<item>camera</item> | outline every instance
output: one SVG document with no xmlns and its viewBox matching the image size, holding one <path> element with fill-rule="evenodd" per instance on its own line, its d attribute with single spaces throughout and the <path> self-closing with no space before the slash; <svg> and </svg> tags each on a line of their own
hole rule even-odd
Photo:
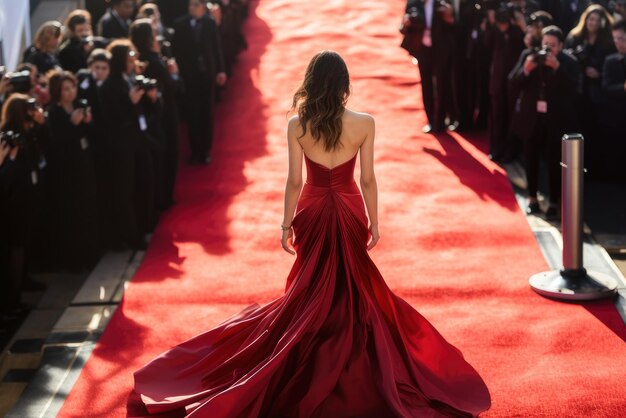
<svg viewBox="0 0 626 418">
<path fill-rule="evenodd" d="M 416 32 L 423 29 L 424 24 L 424 20 L 420 13 L 419 9 L 416 7 L 411 7 L 407 12 L 410 25 L 409 28 L 410 31 L 414 31 Z"/>
<path fill-rule="evenodd" d="M 12 91 L 18 93 L 25 93 L 29 92 L 32 87 L 31 82 L 31 76 L 30 71 L 24 70 L 25 71 L 13 72 L 9 72 L 4 75 L 8 80 L 9 84 L 12 88 Z"/>
<path fill-rule="evenodd" d="M 136 76 L 133 84 L 134 86 L 139 88 L 142 90 L 147 91 L 158 88 L 157 87 L 157 80 L 140 75 Z"/>
<path fill-rule="evenodd" d="M 76 101 L 75 108 L 77 110 L 86 110 L 89 106 L 89 104 L 87 100 L 85 99 L 80 99 Z"/>
<path fill-rule="evenodd" d="M 547 55 L 552 51 L 549 47 L 543 47 L 541 48 L 534 48 L 532 54 L 533 60 L 536 64 L 541 65 L 545 64 L 546 59 Z"/>
<path fill-rule="evenodd" d="M 27 101 L 27 110 L 32 111 L 38 111 L 40 107 L 38 104 L 36 99 L 34 98 L 29 98 Z"/>
<path fill-rule="evenodd" d="M 90 44 L 94 42 L 94 37 L 92 36 L 87 36 L 79 38 L 78 39 L 79 43 L 81 47 L 83 47 L 88 44 Z"/>
<path fill-rule="evenodd" d="M 574 48 L 568 50 L 578 61 L 581 65 L 583 67 L 587 67 L 589 61 L 588 52 L 584 45 L 579 45 Z"/>
<path fill-rule="evenodd" d="M 18 146 L 23 145 L 25 141 L 25 137 L 24 137 L 19 133 L 12 131 L 8 131 L 4 132 L 0 131 L 0 143 L 5 142 L 11 147 L 15 147 Z"/>
</svg>

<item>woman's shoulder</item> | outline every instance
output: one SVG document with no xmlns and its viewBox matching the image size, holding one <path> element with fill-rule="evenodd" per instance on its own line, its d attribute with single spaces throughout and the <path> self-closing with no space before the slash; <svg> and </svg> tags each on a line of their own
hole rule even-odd
<svg viewBox="0 0 626 418">
<path fill-rule="evenodd" d="M 365 112 L 360 112 L 356 111 L 346 108 L 345 111 L 344 115 L 349 118 L 353 119 L 353 120 L 358 121 L 373 122 L 375 118 L 371 115 Z"/>
<path fill-rule="evenodd" d="M 374 117 L 367 113 L 354 111 L 346 108 L 344 115 L 344 124 L 351 127 L 360 131 L 361 129 L 368 130 L 368 131 L 372 129 L 375 123 Z"/>
</svg>

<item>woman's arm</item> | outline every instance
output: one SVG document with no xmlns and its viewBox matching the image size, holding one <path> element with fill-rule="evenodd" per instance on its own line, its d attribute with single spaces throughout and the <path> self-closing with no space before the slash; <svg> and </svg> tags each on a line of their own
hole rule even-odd
<svg viewBox="0 0 626 418">
<path fill-rule="evenodd" d="M 377 184 L 374 169 L 374 151 L 375 123 L 374 118 L 369 115 L 366 116 L 367 128 L 366 138 L 360 148 L 360 155 L 361 173 L 360 182 L 362 191 L 370 222 L 370 230 L 372 238 L 368 246 L 368 250 L 374 247 L 379 239 L 378 224 L 377 199 Z"/>
<path fill-rule="evenodd" d="M 289 229 L 283 229 L 282 240 L 283 249 L 293 255 L 295 252 L 288 244 L 289 239 L 293 236 L 291 226 L 297 204 L 302 188 L 302 163 L 303 153 L 302 148 L 297 139 L 297 128 L 299 124 L 298 118 L 295 116 L 289 119 L 287 133 L 288 141 L 289 163 L 289 168 L 285 191 L 284 215 L 282 225 Z"/>
</svg>

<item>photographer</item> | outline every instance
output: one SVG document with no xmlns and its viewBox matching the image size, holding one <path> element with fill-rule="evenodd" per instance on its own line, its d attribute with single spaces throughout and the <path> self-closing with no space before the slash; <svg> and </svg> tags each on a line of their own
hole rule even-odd
<svg viewBox="0 0 626 418">
<path fill-rule="evenodd" d="M 406 8 L 406 13 L 400 30 L 405 36 L 406 41 L 411 41 L 413 45 L 407 45 L 403 42 L 404 47 L 417 59 L 422 82 L 422 96 L 425 110 L 429 123 L 421 129 L 424 133 L 441 132 L 445 129 L 445 119 L 447 114 L 452 124 L 456 117 L 452 88 L 452 72 L 454 49 L 454 17 L 451 5 L 443 0 L 408 0 Z"/>
<path fill-rule="evenodd" d="M 621 20 L 612 26 L 612 36 L 617 53 L 608 56 L 605 60 L 603 70 L 603 88 L 607 96 L 608 101 L 606 109 L 606 115 L 602 128 L 603 137 L 607 138 L 605 149 L 607 174 L 613 182 L 618 179 L 622 184 L 626 184 L 626 175 L 623 168 L 623 162 L 626 155 L 626 109 L 626 20 Z"/>
<path fill-rule="evenodd" d="M 50 142 L 48 155 L 49 165 L 49 196 L 51 207 L 49 220 L 53 230 L 51 236 L 55 240 L 51 247 L 55 250 L 58 267 L 79 271 L 92 267 L 98 254 L 98 233 L 96 183 L 93 150 L 88 137 L 88 127 L 92 120 L 91 110 L 86 101 L 77 101 L 77 78 L 69 71 L 58 71 L 49 74 L 49 83 L 51 98 L 48 116 L 48 124 L 50 131 Z"/>
<path fill-rule="evenodd" d="M 65 27 L 69 32 L 69 36 L 61 45 L 59 51 L 59 60 L 63 69 L 76 73 L 80 70 L 87 67 L 87 58 L 89 54 L 95 47 L 92 34 L 91 17 L 88 11 L 77 9 L 70 13 L 65 23 Z"/>
<path fill-rule="evenodd" d="M 24 312 L 25 308 L 20 302 L 20 291 L 24 288 L 30 290 L 41 290 L 46 287 L 27 278 L 36 233 L 41 224 L 41 214 L 43 207 L 44 192 L 43 188 L 45 179 L 47 162 L 41 151 L 42 128 L 45 121 L 43 110 L 37 106 L 35 100 L 23 94 L 15 93 L 5 103 L 2 110 L 2 123 L 0 127 L 0 153 L 3 157 L 0 167 L 0 184 L 3 201 L 3 212 L 2 239 L 7 251 L 2 273 L 2 292 L 0 292 L 2 314 L 12 316 L 18 315 Z"/>
<path fill-rule="evenodd" d="M 157 205 L 159 209 L 165 209 L 173 204 L 173 195 L 177 171 L 179 151 L 178 146 L 178 130 L 179 126 L 178 109 L 178 95 L 180 89 L 178 71 L 178 67 L 175 60 L 163 57 L 160 52 L 160 45 L 156 37 L 151 21 L 147 19 L 141 19 L 132 23 L 130 32 L 131 38 L 139 53 L 139 59 L 146 64 L 142 72 L 144 76 L 157 80 L 159 90 L 162 94 L 163 108 L 153 114 L 154 118 L 149 118 L 149 130 L 154 143 L 153 154 L 155 161 L 157 184 Z"/>
<path fill-rule="evenodd" d="M 528 202 L 527 213 L 534 214 L 540 211 L 537 199 L 540 157 L 544 156 L 548 167 L 550 206 L 545 217 L 553 219 L 560 217 L 558 202 L 560 201 L 560 153 L 560 143 L 563 134 L 578 131 L 578 105 L 581 86 L 581 74 L 579 66 L 575 58 L 563 52 L 563 43 L 564 39 L 562 31 L 557 26 L 548 26 L 542 30 L 542 49 L 528 49 L 523 51 L 515 67 L 509 75 L 510 82 L 519 94 L 517 98 L 511 129 L 523 140 L 528 188 Z"/>
<path fill-rule="evenodd" d="M 12 93 L 20 93 L 29 95 L 35 98 L 40 105 L 46 105 L 49 100 L 49 96 L 45 77 L 40 77 L 38 70 L 32 63 L 22 63 L 17 68 L 15 72 L 5 74 L 3 78 L 3 82 L 0 86 L 0 95 L 4 95 L 3 100 L 5 102 Z"/>
<path fill-rule="evenodd" d="M 147 232 L 145 225 L 153 220 L 154 184 L 152 162 L 145 132 L 148 128 L 141 102 L 146 91 L 133 82 L 136 65 L 136 52 L 129 40 L 115 40 L 107 48 L 111 55 L 110 75 L 102 84 L 100 91 L 103 119 L 107 130 L 106 139 L 103 143 L 103 149 L 107 156 L 107 180 L 111 210 L 108 222 L 111 226 L 111 245 L 114 249 L 135 248 L 146 248 L 146 242 L 142 236 Z"/>
</svg>

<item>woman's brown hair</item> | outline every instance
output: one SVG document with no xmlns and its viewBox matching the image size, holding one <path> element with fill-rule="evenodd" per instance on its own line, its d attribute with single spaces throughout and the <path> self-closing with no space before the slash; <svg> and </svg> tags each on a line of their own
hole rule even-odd
<svg viewBox="0 0 626 418">
<path fill-rule="evenodd" d="M 55 105 L 59 103 L 61 99 L 61 95 L 63 87 L 63 83 L 66 81 L 71 81 L 76 87 L 78 83 L 77 79 L 74 74 L 68 71 L 51 70 L 47 75 L 50 97 L 50 105 Z"/>
<path fill-rule="evenodd" d="M 2 113 L 0 129 L 4 131 L 14 131 L 23 133 L 28 122 L 30 122 L 30 118 L 28 112 L 30 106 L 29 104 L 30 96 L 19 93 L 13 93 L 4 104 L 2 109 Z"/>
<path fill-rule="evenodd" d="M 597 37 L 597 42 L 600 46 L 609 48 L 613 45 L 611 31 L 611 26 L 613 22 L 613 18 L 607 11 L 605 8 L 598 4 L 590 4 L 581 15 L 577 24 L 569 33 L 567 37 L 569 39 L 574 39 L 580 42 L 585 40 L 588 36 L 587 23 L 588 17 L 592 14 L 597 14 L 600 19 L 600 26 Z"/>
<path fill-rule="evenodd" d="M 342 118 L 347 100 L 350 94 L 350 84 L 349 75 L 346 64 L 339 54 L 333 51 L 322 51 L 315 55 L 310 61 L 306 70 L 303 82 L 294 95 L 291 110 L 297 109 L 300 124 L 303 130 L 302 138 L 306 133 L 309 126 L 311 133 L 316 142 L 323 140 L 325 151 L 332 151 L 341 145 L 339 139 L 342 132 Z"/>
<path fill-rule="evenodd" d="M 69 29 L 73 33 L 75 30 L 76 26 L 88 23 L 87 24 L 92 25 L 91 18 L 91 14 L 86 10 L 80 9 L 76 9 L 69 13 L 65 21 L 65 27 Z"/>
<path fill-rule="evenodd" d="M 126 39 L 117 39 L 107 46 L 107 51 L 111 53 L 110 68 L 110 75 L 112 76 L 121 77 L 126 71 L 129 53 L 134 50 L 134 47 L 130 40 Z"/>
</svg>

